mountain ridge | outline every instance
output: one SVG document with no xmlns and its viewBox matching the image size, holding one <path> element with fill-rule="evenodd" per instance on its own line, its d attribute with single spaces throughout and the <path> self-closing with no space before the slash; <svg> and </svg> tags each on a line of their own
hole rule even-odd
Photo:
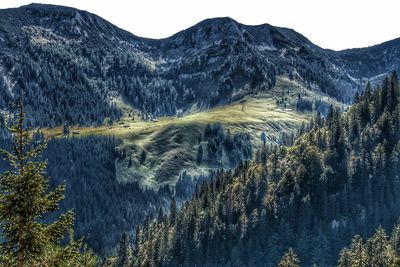
<svg viewBox="0 0 400 267">
<path fill-rule="evenodd" d="M 33 3 L 14 8 L 0 9 L 0 12 L 7 11 L 13 11 L 21 9 L 41 10 L 45 9 L 49 9 L 52 11 L 57 11 L 62 12 L 67 10 L 71 12 L 76 12 L 81 13 L 98 18 L 116 28 L 118 28 L 119 31 L 124 32 L 138 39 L 145 40 L 152 42 L 168 40 L 178 36 L 192 29 L 205 26 L 216 21 L 228 21 L 237 26 L 256 29 L 257 28 L 266 27 L 293 33 L 302 39 L 310 45 L 317 47 L 322 50 L 330 52 L 341 53 L 376 48 L 380 46 L 386 45 L 394 43 L 400 43 L 400 37 L 379 43 L 363 47 L 346 48 L 344 49 L 336 50 L 328 48 L 323 48 L 312 42 L 306 37 L 292 28 L 283 27 L 277 26 L 267 23 L 258 24 L 254 25 L 249 25 L 241 23 L 234 19 L 228 16 L 207 18 L 200 21 L 186 29 L 181 30 L 167 37 L 160 38 L 144 37 L 137 35 L 114 24 L 89 11 L 83 10 L 73 7 L 58 5 L 37 3 Z"/>
<path fill-rule="evenodd" d="M 0 103 L 0 109 L 5 110 L 9 102 L 22 92 L 31 96 L 25 99 L 30 123 L 36 126 L 55 126 L 67 121 L 73 124 L 87 125 L 104 124 L 108 118 L 115 120 L 121 116 L 120 99 L 133 108 L 144 118 L 158 116 L 186 114 L 238 101 L 245 95 L 269 90 L 275 86 L 277 76 L 282 75 L 303 83 L 305 88 L 322 92 L 343 102 L 350 103 L 356 91 L 360 91 L 368 80 L 379 80 L 387 73 L 399 69 L 400 48 L 398 41 L 394 40 L 372 47 L 353 50 L 336 51 L 323 49 L 292 29 L 278 27 L 267 24 L 251 26 L 242 24 L 228 17 L 206 19 L 187 29 L 163 39 L 142 38 L 120 28 L 92 13 L 73 8 L 51 5 L 32 4 L 25 6 L 0 11 L 0 95 L 3 99 Z"/>
</svg>

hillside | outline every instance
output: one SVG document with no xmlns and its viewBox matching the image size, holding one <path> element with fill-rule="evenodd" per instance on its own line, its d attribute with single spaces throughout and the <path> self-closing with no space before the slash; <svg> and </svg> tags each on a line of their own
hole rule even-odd
<svg viewBox="0 0 400 267">
<path fill-rule="evenodd" d="M 316 92 L 306 91 L 302 85 L 280 76 L 275 91 L 285 90 L 285 109 L 283 104 L 277 105 L 276 101 L 282 97 L 277 98 L 275 92 L 247 96 L 241 102 L 218 107 L 205 111 L 181 117 L 162 117 L 152 121 L 143 120 L 137 115 L 137 111 L 122 103 L 124 115 L 119 120 L 108 126 L 86 127 L 74 125 L 66 127 L 44 128 L 33 128 L 31 133 L 40 139 L 47 138 L 48 146 L 44 156 L 50 161 L 46 172 L 51 178 L 51 185 L 65 183 L 67 188 L 65 199 L 60 206 L 61 212 L 73 208 L 77 215 L 74 229 L 76 236 L 84 236 L 89 247 L 102 256 L 111 254 L 122 232 L 126 231 L 130 236 L 134 236 L 134 227 L 143 223 L 146 216 L 154 216 L 160 208 L 166 209 L 173 195 L 181 202 L 191 197 L 197 183 L 201 180 L 209 180 L 209 170 L 235 167 L 240 160 L 251 159 L 256 148 L 261 146 L 261 133 L 266 132 L 268 142 L 277 143 L 297 132 L 303 123 L 310 122 L 311 112 L 297 112 L 295 108 L 297 95 L 302 94 L 304 98 L 316 97 Z M 6 148 L 9 144 L 5 127 L 7 120 L 0 113 L 0 148 Z M 0 161 L 0 171 L 7 169 L 7 163 Z M 199 147 L 203 148 L 201 160 L 197 160 Z M 340 105 L 333 101 L 333 105 Z"/>
<path fill-rule="evenodd" d="M 326 119 L 317 119 L 310 130 L 299 137 L 293 146 L 267 146 L 260 150 L 254 161 L 243 162 L 234 171 L 220 171 L 211 182 L 202 184 L 198 189 L 191 200 L 183 204 L 180 210 L 176 210 L 176 203 L 172 201 L 169 215 L 147 220 L 142 228 L 137 230 L 133 261 L 133 266 L 276 266 L 284 253 L 291 247 L 298 253 L 302 266 L 334 266 L 338 261 L 340 250 L 350 242 L 352 236 L 356 234 L 365 237 L 371 236 L 378 225 L 390 230 L 400 214 L 398 175 L 399 171 L 400 135 L 400 90 L 398 78 L 395 73 L 389 78 L 385 78 L 380 88 L 374 90 L 368 85 L 365 92 L 347 112 L 341 114 L 337 109 L 332 109 Z M 399 252 L 391 249 L 399 244 L 394 238 L 389 244 L 384 230 L 378 229 L 365 248 L 359 236 L 354 239 L 351 249 L 342 251 L 340 266 L 353 266 L 348 260 L 357 256 L 349 253 L 356 250 L 355 246 L 365 251 L 365 261 L 373 262 L 369 266 L 385 266 L 388 261 L 399 258 Z M 385 247 L 391 250 L 384 254 L 380 252 Z"/>
<path fill-rule="evenodd" d="M 243 25 L 229 18 L 206 19 L 190 28 L 165 39 L 156 40 L 140 38 L 117 27 L 93 14 L 68 7 L 32 4 L 20 8 L 0 10 L 0 109 L 7 110 L 9 102 L 23 92 L 30 124 L 34 126 L 60 126 L 66 121 L 71 124 L 88 125 L 102 125 L 109 119 L 116 121 L 123 116 L 121 102 L 138 110 L 143 118 L 154 116 L 172 116 L 206 110 L 212 107 L 238 102 L 246 95 L 253 95 L 258 92 L 267 93 L 276 86 L 278 76 L 284 76 L 304 84 L 307 89 L 322 92 L 341 101 L 349 103 L 357 90 L 361 89 L 367 79 L 376 79 L 398 67 L 398 39 L 369 48 L 335 52 L 322 49 L 295 31 L 266 24 L 255 26 Z"/>
<path fill-rule="evenodd" d="M 206 150 L 207 144 L 204 134 L 205 129 L 208 124 L 221 124 L 226 132 L 249 134 L 254 148 L 259 148 L 262 144 L 260 137 L 262 132 L 267 132 L 268 143 L 279 143 L 284 136 L 296 135 L 298 130 L 303 123 L 308 123 L 313 115 L 309 112 L 296 112 L 296 105 L 297 95 L 301 94 L 311 99 L 316 98 L 325 98 L 327 105 L 331 104 L 342 108 L 341 104 L 315 92 L 306 91 L 302 85 L 289 80 L 283 77 L 278 77 L 276 87 L 267 93 L 260 93 L 256 95 L 246 96 L 241 102 L 235 103 L 180 117 L 161 117 L 154 121 L 143 121 L 137 115 L 129 116 L 130 110 L 127 106 L 123 114 L 128 114 L 112 125 L 92 127 L 71 126 L 69 137 L 75 137 L 91 135 L 102 136 L 114 136 L 122 142 L 117 146 L 120 151 L 124 150 L 126 155 L 124 159 L 117 162 L 117 180 L 125 182 L 135 181 L 145 187 L 157 188 L 167 185 L 174 186 L 179 176 L 184 171 L 191 176 L 206 175 L 210 169 L 235 167 L 226 162 L 215 165 L 208 162 L 208 152 L 204 152 L 204 160 L 202 164 L 196 164 L 196 155 L 199 144 L 199 136 L 202 136 L 202 145 Z M 47 138 L 59 138 L 64 136 L 64 130 L 61 126 L 50 129 L 46 128 L 39 129 Z M 281 91 L 285 91 L 286 107 L 278 106 L 276 102 L 279 98 L 275 97 Z M 146 160 L 140 164 L 140 158 L 142 151 L 146 151 Z"/>
</svg>

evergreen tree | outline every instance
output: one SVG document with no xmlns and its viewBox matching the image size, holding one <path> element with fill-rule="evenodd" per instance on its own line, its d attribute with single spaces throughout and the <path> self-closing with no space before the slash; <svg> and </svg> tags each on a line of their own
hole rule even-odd
<svg viewBox="0 0 400 267">
<path fill-rule="evenodd" d="M 340 258 L 338 262 L 338 267 L 348 267 L 352 266 L 351 263 L 351 253 L 350 249 L 346 248 L 343 248 L 340 254 Z"/>
<path fill-rule="evenodd" d="M 340 258 L 338 263 L 338 267 L 391 267 L 400 266 L 400 258 L 398 252 L 394 249 L 392 240 L 397 240 L 397 232 L 400 225 L 396 225 L 392 232 L 391 242 L 388 241 L 386 234 L 382 227 L 378 228 L 373 236 L 364 244 L 360 236 L 355 236 L 352 240 L 351 248 L 344 248 L 341 253 Z"/>
<path fill-rule="evenodd" d="M 281 260 L 278 265 L 278 267 L 299 267 L 300 262 L 299 261 L 297 256 L 291 247 L 289 249 L 283 256 Z"/>
<path fill-rule="evenodd" d="M 142 150 L 140 157 L 140 164 L 143 165 L 146 159 L 146 151 L 144 150 Z"/>
<path fill-rule="evenodd" d="M 128 168 L 131 168 L 132 166 L 132 158 L 129 158 L 128 163 Z"/>
<path fill-rule="evenodd" d="M 261 141 L 262 141 L 264 146 L 265 146 L 267 138 L 266 133 L 263 131 L 261 134 Z"/>
<path fill-rule="evenodd" d="M 123 232 L 119 243 L 118 256 L 117 263 L 117 267 L 125 267 L 128 265 L 129 261 L 129 237 L 127 233 L 125 232 Z"/>
<path fill-rule="evenodd" d="M 400 255 L 400 224 L 399 224 L 394 227 L 392 232 L 390 241 L 392 246 L 398 255 Z"/>
<path fill-rule="evenodd" d="M 197 155 L 197 164 L 198 164 L 200 165 L 202 161 L 203 157 L 203 149 L 201 143 L 198 148 Z"/>
<path fill-rule="evenodd" d="M 175 225 L 176 221 L 177 212 L 177 208 L 175 199 L 174 197 L 171 201 L 170 208 L 170 215 L 169 220 L 170 218 L 170 224 L 171 226 Z"/>
<path fill-rule="evenodd" d="M 57 186 L 53 191 L 49 191 L 48 179 L 43 175 L 47 162 L 40 159 L 46 144 L 35 144 L 30 137 L 28 131 L 24 128 L 25 122 L 25 114 L 23 109 L 22 100 L 17 106 L 16 120 L 9 129 L 14 138 L 11 151 L 0 149 L 9 164 L 9 170 L 0 175 L 0 221 L 2 232 L 2 242 L 0 248 L 0 261 L 3 266 L 16 266 L 20 267 L 41 265 L 42 266 L 80 266 L 82 241 L 73 241 L 73 234 L 70 235 L 71 240 L 69 244 L 63 247 L 60 242 L 64 239 L 66 232 L 72 228 L 74 217 L 74 213 L 70 211 L 60 215 L 56 221 L 49 223 L 43 220 L 46 215 L 57 210 L 60 202 L 64 197 L 63 193 L 65 189 L 64 185 Z"/>
<path fill-rule="evenodd" d="M 70 127 L 68 122 L 66 120 L 63 125 L 63 135 L 69 135 L 70 133 Z"/>
<path fill-rule="evenodd" d="M 352 243 L 350 249 L 350 262 L 351 266 L 358 267 L 368 266 L 367 265 L 368 263 L 367 252 L 364 245 L 363 244 L 362 238 L 359 236 L 355 236 L 352 241 Z"/>
<path fill-rule="evenodd" d="M 390 266 L 395 260 L 395 255 L 393 247 L 391 245 L 383 228 L 379 227 L 376 231 L 372 238 L 369 239 L 366 245 L 367 249 L 367 253 L 370 266 L 374 266 L 381 267 Z"/>
</svg>

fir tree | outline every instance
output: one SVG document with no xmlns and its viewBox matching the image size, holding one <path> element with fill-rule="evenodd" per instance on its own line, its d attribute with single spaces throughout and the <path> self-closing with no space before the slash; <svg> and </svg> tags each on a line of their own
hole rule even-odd
<svg viewBox="0 0 400 267">
<path fill-rule="evenodd" d="M 0 149 L 0 151 L 8 162 L 10 168 L 0 176 L 0 223 L 2 231 L 2 242 L 0 248 L 0 261 L 2 266 L 39 266 L 82 266 L 82 256 L 80 252 L 82 241 L 74 241 L 72 233 L 70 243 L 63 247 L 60 242 L 65 238 L 65 234 L 71 229 L 74 221 L 74 214 L 71 210 L 59 216 L 57 220 L 49 224 L 44 219 L 46 215 L 57 210 L 60 202 L 64 197 L 65 185 L 60 185 L 50 192 L 47 178 L 43 175 L 48 161 L 41 160 L 41 155 L 45 148 L 45 144 L 35 144 L 30 137 L 28 131 L 24 128 L 25 122 L 25 114 L 23 109 L 22 100 L 17 106 L 18 110 L 15 121 L 9 129 L 13 137 L 12 147 L 10 151 Z M 93 256 L 84 254 L 86 264 L 94 264 L 88 262 Z"/>
<path fill-rule="evenodd" d="M 175 199 L 174 197 L 171 201 L 170 208 L 170 215 L 169 220 L 170 218 L 170 224 L 171 226 L 175 225 L 176 221 L 177 212 L 177 208 Z"/>
<path fill-rule="evenodd" d="M 378 228 L 373 236 L 364 244 L 360 236 L 356 236 L 352 239 L 352 243 L 350 248 L 345 248 L 342 250 L 338 264 L 338 267 L 364 267 L 371 266 L 381 267 L 396 266 L 400 266 L 400 258 L 398 252 L 394 249 L 393 242 L 398 238 L 397 234 L 400 225 L 396 225 L 393 230 L 391 241 L 388 241 L 386 234 L 382 227 Z"/>
<path fill-rule="evenodd" d="M 338 262 L 338 267 L 350 267 L 351 265 L 351 253 L 350 249 L 346 248 L 343 248 L 340 254 L 340 258 Z"/>
<path fill-rule="evenodd" d="M 352 241 L 352 243 L 350 249 L 350 262 L 351 266 L 357 267 L 361 267 L 366 266 L 368 262 L 367 253 L 366 249 L 360 236 L 355 236 Z"/>
<path fill-rule="evenodd" d="M 66 120 L 63 125 L 63 135 L 68 136 L 70 133 L 70 126 L 68 122 Z"/>
<path fill-rule="evenodd" d="M 146 151 L 144 150 L 142 150 L 140 157 L 140 165 L 143 165 L 146 159 Z"/>
<path fill-rule="evenodd" d="M 400 223 L 393 228 L 391 237 L 390 241 L 392 246 L 397 254 L 400 255 Z"/>
<path fill-rule="evenodd" d="M 265 146 L 267 138 L 266 133 L 264 131 L 261 133 L 261 137 L 260 137 L 262 142 L 263 142 L 264 147 Z"/>
<path fill-rule="evenodd" d="M 203 149 L 201 143 L 198 148 L 197 155 L 197 164 L 198 164 L 200 165 L 202 161 L 203 157 Z"/>
<path fill-rule="evenodd" d="M 366 245 L 369 262 L 369 266 L 391 266 L 395 259 L 395 255 L 393 247 L 391 245 L 383 228 L 379 227 L 376 231 L 372 238 L 369 239 Z"/>
<path fill-rule="evenodd" d="M 129 237 L 127 233 L 123 231 L 119 245 L 117 267 L 124 267 L 128 265 L 129 261 Z"/>
<path fill-rule="evenodd" d="M 278 267 L 299 267 L 300 262 L 299 261 L 297 256 L 291 247 L 289 250 L 285 253 L 280 262 L 278 265 Z"/>
</svg>

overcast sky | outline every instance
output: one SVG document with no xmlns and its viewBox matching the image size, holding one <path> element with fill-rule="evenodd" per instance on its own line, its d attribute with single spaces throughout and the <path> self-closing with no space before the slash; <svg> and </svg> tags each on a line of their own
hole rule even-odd
<svg viewBox="0 0 400 267">
<path fill-rule="evenodd" d="M 274 25 L 292 28 L 304 35 L 316 44 L 322 47 L 338 50 L 348 48 L 369 46 L 400 37 L 400 0 L 381 0 L 377 1 L 367 0 L 246 0 L 242 1 L 234 0 L 100 0 L 38 0 L 38 2 L 70 6 L 85 10 L 96 14 L 122 28 L 142 37 L 158 38 L 167 37 L 196 23 L 206 18 L 228 16 L 242 23 L 252 25 L 267 23 Z M 0 0 L 0 8 L 16 7 L 30 3 L 33 0 Z"/>
</svg>

